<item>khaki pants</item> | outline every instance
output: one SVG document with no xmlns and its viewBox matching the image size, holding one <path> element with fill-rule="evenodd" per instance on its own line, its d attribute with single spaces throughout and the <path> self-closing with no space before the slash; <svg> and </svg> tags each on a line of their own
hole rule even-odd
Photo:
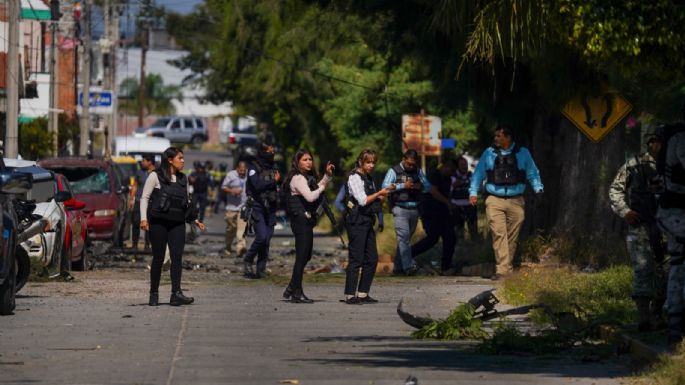
<svg viewBox="0 0 685 385">
<path fill-rule="evenodd" d="M 520 229 L 524 219 L 524 199 L 522 196 L 506 199 L 491 195 L 486 198 L 486 213 L 489 226 L 493 239 L 493 247 L 497 264 L 496 269 L 497 274 L 508 274 L 513 270 L 512 263 L 517 246 Z"/>
<path fill-rule="evenodd" d="M 227 224 L 225 237 L 226 245 L 226 251 L 231 253 L 231 249 L 234 239 L 237 239 L 236 246 L 236 251 L 238 256 L 242 256 L 246 251 L 246 240 L 244 235 L 247 224 L 244 220 L 240 219 L 240 211 L 226 211 L 225 218 Z"/>
</svg>

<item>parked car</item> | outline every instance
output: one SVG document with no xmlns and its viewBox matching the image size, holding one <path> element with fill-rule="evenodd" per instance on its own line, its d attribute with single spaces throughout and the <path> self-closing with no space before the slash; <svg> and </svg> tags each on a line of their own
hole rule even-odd
<svg viewBox="0 0 685 385">
<path fill-rule="evenodd" d="M 257 135 L 257 122 L 255 118 L 249 116 L 237 118 L 237 123 L 230 117 L 223 118 L 219 131 L 219 140 L 221 144 L 227 145 L 229 149 L 235 149 L 241 146 L 247 145 L 254 146 L 258 140 Z"/>
<path fill-rule="evenodd" d="M 125 231 L 127 227 L 128 195 L 129 189 L 118 169 L 114 167 L 111 161 L 102 159 L 70 158 L 40 160 L 39 165 L 60 174 L 64 175 L 69 182 L 75 198 L 86 203 L 83 212 L 86 217 L 88 239 L 112 241 L 114 247 L 121 247 L 129 233 Z"/>
<path fill-rule="evenodd" d="M 138 161 L 142 160 L 142 156 L 148 154 L 153 155 L 157 164 L 161 162 L 162 155 L 165 150 L 171 146 L 169 139 L 157 137 L 145 137 L 123 136 L 119 136 L 115 138 L 114 156 L 130 156 Z"/>
<path fill-rule="evenodd" d="M 63 202 L 66 215 L 66 224 L 64 242 L 62 249 L 62 262 L 66 261 L 66 265 L 75 270 L 82 271 L 87 270 L 88 264 L 87 248 L 88 244 L 87 219 L 83 211 L 86 206 L 85 202 L 76 199 L 67 178 L 61 174 L 56 174 L 56 178 L 55 183 L 58 193 L 67 193 L 71 198 Z"/>
<path fill-rule="evenodd" d="M 16 283 L 18 271 L 18 264 L 16 258 L 17 242 L 18 230 L 20 229 L 18 217 L 14 206 L 15 198 L 15 194 L 19 194 L 24 193 L 31 188 L 31 176 L 27 174 L 8 170 L 4 167 L 4 163 L 0 161 L 0 210 L 2 213 L 2 236 L 0 239 L 0 315 L 11 315 L 15 307 Z"/>
<path fill-rule="evenodd" d="M 170 116 L 157 119 L 150 127 L 142 127 L 135 130 L 134 137 L 157 137 L 166 138 L 175 143 L 183 143 L 200 144 L 208 140 L 208 132 L 203 119 L 191 116 Z"/>
</svg>

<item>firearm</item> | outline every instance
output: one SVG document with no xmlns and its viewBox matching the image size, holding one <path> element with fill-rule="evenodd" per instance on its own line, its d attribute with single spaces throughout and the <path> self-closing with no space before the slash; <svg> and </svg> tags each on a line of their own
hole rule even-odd
<svg viewBox="0 0 685 385">
<path fill-rule="evenodd" d="M 248 198 L 246 205 L 241 209 L 240 214 L 240 218 L 246 222 L 246 225 L 243 237 L 247 237 L 247 235 L 254 232 L 253 227 L 253 223 L 255 220 L 253 217 L 253 198 Z"/>
<path fill-rule="evenodd" d="M 646 189 L 642 191 L 633 191 L 631 195 L 631 200 L 637 198 L 639 205 L 638 213 L 643 226 L 644 225 L 648 235 L 650 246 L 653 252 L 655 261 L 660 264 L 664 262 L 665 258 L 665 248 L 662 233 L 657 223 L 656 214 L 658 207 L 656 196 L 657 191 L 662 187 L 657 178 L 648 179 L 648 176 L 644 170 L 644 165 L 636 158 L 638 165 L 638 176 L 642 178 L 642 182 Z"/>
<path fill-rule="evenodd" d="M 332 225 L 338 234 L 344 249 L 347 247 L 344 240 L 339 228 L 333 212 L 332 211 L 329 205 L 327 197 L 322 192 L 321 196 L 321 200 L 320 207 L 331 222 Z"/>
</svg>

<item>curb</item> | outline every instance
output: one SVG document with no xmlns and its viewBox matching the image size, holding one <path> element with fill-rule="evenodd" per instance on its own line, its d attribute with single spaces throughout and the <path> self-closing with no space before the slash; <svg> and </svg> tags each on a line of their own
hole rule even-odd
<svg viewBox="0 0 685 385">
<path fill-rule="evenodd" d="M 630 354 L 650 363 L 657 361 L 660 355 L 668 353 L 666 350 L 662 350 L 648 345 L 643 342 L 622 333 L 616 328 L 608 326 L 600 326 L 600 336 L 604 339 L 611 342 L 617 343 L 621 346 L 624 346 Z"/>
</svg>

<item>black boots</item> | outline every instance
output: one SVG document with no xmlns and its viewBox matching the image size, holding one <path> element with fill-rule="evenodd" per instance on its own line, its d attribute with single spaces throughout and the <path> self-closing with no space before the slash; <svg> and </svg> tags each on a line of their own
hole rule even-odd
<svg viewBox="0 0 685 385">
<path fill-rule="evenodd" d="M 195 298 L 191 297 L 186 297 L 183 293 L 183 292 L 179 290 L 180 291 L 172 292 L 170 299 L 170 305 L 173 306 L 188 305 L 193 303 Z"/>
<path fill-rule="evenodd" d="M 310 299 L 304 294 L 302 290 L 298 290 L 292 294 L 290 301 L 294 303 L 304 303 L 309 304 L 314 303 L 314 301 Z"/>
<path fill-rule="evenodd" d="M 284 301 L 285 300 L 287 301 L 291 300 L 292 294 L 293 294 L 293 290 L 289 285 L 285 290 L 283 294 Z"/>
<path fill-rule="evenodd" d="M 243 270 L 243 274 L 245 278 L 249 278 L 252 279 L 256 277 L 252 268 L 252 264 L 247 262 L 244 262 L 243 265 L 244 269 Z"/>
<path fill-rule="evenodd" d="M 158 306 L 158 292 L 150 292 L 149 297 L 149 306 Z"/>
</svg>

